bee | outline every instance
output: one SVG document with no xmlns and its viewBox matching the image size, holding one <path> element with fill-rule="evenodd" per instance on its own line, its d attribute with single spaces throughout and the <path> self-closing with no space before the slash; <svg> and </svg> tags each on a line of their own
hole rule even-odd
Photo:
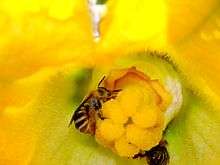
<svg viewBox="0 0 220 165">
<path fill-rule="evenodd" d="M 117 95 L 121 90 L 122 89 L 112 90 L 108 90 L 107 88 L 103 87 L 101 87 L 101 85 L 105 78 L 105 76 L 99 81 L 97 89 L 93 91 L 91 91 L 89 95 L 85 97 L 85 98 L 76 110 L 73 115 L 70 121 L 69 126 L 73 123 L 74 120 L 75 128 L 77 129 L 81 132 L 87 134 L 93 135 L 95 134 L 96 126 L 96 122 L 98 116 L 100 119 L 104 119 L 102 114 L 101 112 L 102 104 L 112 99 L 115 99 Z"/>
<path fill-rule="evenodd" d="M 165 146 L 168 143 L 165 141 L 161 141 L 159 144 L 148 151 L 144 151 L 143 153 L 139 153 L 137 154 L 133 157 L 134 159 L 139 158 L 146 157 L 147 161 L 149 165 L 167 165 L 169 162 L 170 157 L 169 156 L 168 152 Z"/>
</svg>

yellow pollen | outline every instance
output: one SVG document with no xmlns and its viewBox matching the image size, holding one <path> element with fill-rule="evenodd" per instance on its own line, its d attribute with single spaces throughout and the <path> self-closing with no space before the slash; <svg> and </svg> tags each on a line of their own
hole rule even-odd
<svg viewBox="0 0 220 165">
<path fill-rule="evenodd" d="M 166 108 L 169 104 L 171 99 L 170 95 L 157 80 L 150 80 L 141 83 L 137 83 L 125 85 L 119 93 L 116 99 L 108 101 L 104 104 L 101 110 L 105 119 L 97 121 L 96 140 L 102 145 L 109 148 L 114 152 L 121 156 L 126 157 L 132 157 L 136 154 L 141 151 L 150 149 L 159 143 L 162 137 L 164 121 L 164 112 Z"/>
<path fill-rule="evenodd" d="M 109 142 L 110 142 L 119 138 L 124 132 L 124 130 L 123 125 L 118 124 L 114 124 L 111 119 L 107 119 L 100 123 L 100 124 L 97 131 L 100 131 L 100 134 L 104 140 L 108 141 Z"/>
<path fill-rule="evenodd" d="M 161 138 L 161 135 L 163 135 L 159 132 L 155 132 L 150 130 L 144 129 L 143 129 L 139 127 L 134 124 L 130 124 L 132 125 L 128 125 L 126 129 L 126 137 L 127 141 L 128 141 L 132 144 L 136 145 L 139 149 L 144 150 L 148 150 L 152 148 L 153 146 L 157 145 L 157 144 Z"/>
<path fill-rule="evenodd" d="M 131 144 L 127 141 L 125 136 L 124 136 L 122 137 L 118 140 L 115 143 L 115 149 L 117 153 L 121 156 L 127 157 L 131 157 L 139 152 L 138 146 L 137 148 L 135 145 Z"/>
<path fill-rule="evenodd" d="M 147 128 L 152 127 L 156 125 L 158 120 L 158 113 L 160 113 L 160 110 L 158 110 L 158 107 L 147 107 L 146 109 L 142 109 L 132 117 L 133 120 L 136 125 L 142 128 Z"/>
<path fill-rule="evenodd" d="M 110 119 L 115 123 L 119 123 L 122 124 L 126 123 L 127 119 L 126 117 L 121 110 L 121 107 L 118 101 L 116 100 L 111 100 L 107 102 L 103 105 L 103 109 L 102 112 L 104 117 Z"/>
<path fill-rule="evenodd" d="M 117 99 L 119 102 L 122 108 L 122 110 L 125 116 L 128 117 L 132 116 L 137 110 L 138 108 L 141 104 L 143 100 L 143 94 L 141 90 L 141 87 L 137 86 L 129 86 L 125 89 L 118 95 Z M 132 90 L 132 94 L 131 92 Z"/>
</svg>

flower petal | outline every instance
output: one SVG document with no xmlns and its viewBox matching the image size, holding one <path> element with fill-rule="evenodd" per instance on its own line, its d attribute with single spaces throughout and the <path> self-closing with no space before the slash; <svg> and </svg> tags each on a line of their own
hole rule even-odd
<svg viewBox="0 0 220 165">
<path fill-rule="evenodd" d="M 220 160 L 220 143 L 219 145 L 220 132 L 217 130 L 220 130 L 219 120 L 220 118 L 220 113 L 215 111 L 211 106 L 204 103 L 202 99 L 196 96 L 189 91 L 185 91 L 185 98 L 183 107 L 180 114 L 168 128 L 167 133 L 165 138 L 169 141 L 168 148 L 170 155 L 171 160 L 170 161 L 171 164 L 185 165 L 186 164 L 194 164 L 207 165 L 205 164 L 215 165 L 219 164 Z"/>
<path fill-rule="evenodd" d="M 148 1 L 148 0 L 144 1 L 138 0 L 129 1 L 125 0 L 112 0 L 107 3 L 108 7 L 107 14 L 103 19 L 100 26 L 101 36 L 101 45 L 100 47 L 108 52 L 114 51 L 118 53 L 123 51 L 123 53 L 132 51 L 134 49 L 136 50 L 141 49 L 145 49 L 153 47 L 155 48 L 162 49 L 164 48 L 165 41 L 166 19 L 166 6 L 163 0 Z"/>
<path fill-rule="evenodd" d="M 219 111 L 215 110 L 220 107 L 216 106 L 214 107 L 208 104 L 203 98 L 196 96 L 194 92 L 185 88 L 183 82 L 183 105 L 179 112 L 179 113 L 169 125 L 165 133 L 165 138 L 168 143 L 167 147 L 170 155 L 170 164 L 186 165 L 187 164 L 199 164 L 203 165 L 208 164 L 219 164 L 220 147 L 218 140 L 220 137 L 220 124 L 219 126 L 220 115 Z M 169 68 L 165 61 L 162 60 L 156 56 L 153 57 L 145 55 L 144 57 L 139 56 L 135 58 L 135 56 L 130 56 L 126 58 L 119 58 L 121 62 L 117 62 L 113 67 L 114 68 L 121 66 L 122 68 L 127 67 L 134 65 L 142 69 L 147 72 L 150 76 L 155 78 L 159 76 L 162 80 L 166 80 L 166 75 L 172 74 L 170 76 L 176 77 L 171 68 Z M 179 106 L 176 101 L 178 101 L 179 93 L 174 84 L 169 87 L 173 90 L 173 92 L 177 93 L 175 98 L 174 105 Z M 158 75 L 155 71 L 156 68 L 160 68 L 159 69 Z M 103 74 L 107 75 L 107 71 L 103 69 Z M 100 70 L 96 69 L 99 71 L 97 75 L 100 79 Z"/>
<path fill-rule="evenodd" d="M 206 99 L 214 103 L 215 106 L 220 104 L 220 90 L 219 86 L 220 82 L 220 75 L 219 77 L 220 69 L 220 59 L 219 55 L 220 49 L 219 45 L 220 43 L 220 13 L 219 11 L 220 5 L 218 0 L 204 1 L 206 0 L 186 1 L 181 2 L 179 1 L 169 0 L 169 15 L 168 13 L 169 20 L 168 33 L 168 37 L 172 50 L 170 54 L 174 60 L 185 76 L 187 80 L 194 89 L 200 93 L 207 95 Z"/>
<path fill-rule="evenodd" d="M 0 33 L 1 37 L 0 42 L 0 70 L 5 72 L 0 72 L 0 79 L 9 81 L 32 73 L 42 67 L 49 66 L 55 66 L 73 61 L 75 62 L 80 61 L 89 61 L 88 57 L 93 49 L 93 41 L 91 23 L 90 17 L 86 0 L 64 0 L 66 1 L 58 0 L 53 1 L 47 0 L 48 1 L 40 0 L 41 1 L 33 0 L 29 1 L 25 0 L 21 0 L 18 4 L 16 0 L 4 0 L 0 2 Z"/>
<path fill-rule="evenodd" d="M 27 83 L 38 89 L 30 100 L 21 106 L 9 106 L 1 111 L 0 120 L 0 154 L 0 164 L 20 165 L 29 164 L 77 164 L 86 164 L 90 165 L 97 164 L 105 164 L 109 165 L 124 164 L 143 164 L 145 160 L 129 160 L 118 157 L 97 144 L 93 138 L 79 133 L 74 127 L 75 126 L 67 127 L 72 114 L 79 104 L 82 98 L 86 93 L 86 89 L 89 84 L 88 82 L 91 77 L 91 71 L 85 68 L 79 68 L 75 66 L 70 66 L 57 70 L 43 70 L 27 78 L 23 83 L 23 84 Z"/>
</svg>

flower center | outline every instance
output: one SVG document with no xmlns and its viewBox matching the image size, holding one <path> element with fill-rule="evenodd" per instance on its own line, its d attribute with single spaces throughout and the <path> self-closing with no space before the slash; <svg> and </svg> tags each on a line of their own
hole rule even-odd
<svg viewBox="0 0 220 165">
<path fill-rule="evenodd" d="M 132 157 L 139 152 L 144 150 L 148 150 L 157 145 L 162 138 L 163 131 L 164 127 L 164 113 L 167 107 L 171 101 L 171 96 L 157 80 L 152 80 L 146 75 L 139 71 L 134 68 L 130 68 L 128 69 L 115 71 L 107 78 L 105 83 L 108 88 L 118 89 L 122 89 L 117 95 L 116 99 L 111 100 L 104 103 L 101 110 L 104 120 L 98 119 L 96 128 L 97 127 L 95 135 L 97 141 L 101 144 L 109 148 L 119 155 L 126 157 Z"/>
</svg>

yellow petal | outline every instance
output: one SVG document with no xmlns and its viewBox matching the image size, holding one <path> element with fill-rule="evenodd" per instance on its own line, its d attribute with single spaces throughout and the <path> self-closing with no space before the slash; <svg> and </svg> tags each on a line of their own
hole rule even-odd
<svg viewBox="0 0 220 165">
<path fill-rule="evenodd" d="M 168 25 L 167 23 L 168 29 L 167 28 L 168 34 L 168 38 L 172 43 L 176 43 L 180 42 L 184 40 L 190 39 L 191 36 L 202 27 L 205 25 L 206 21 L 208 21 L 213 13 L 218 10 L 219 1 L 217 0 L 212 0 L 208 1 L 204 0 L 198 0 L 190 1 L 192 0 L 177 1 L 173 0 L 169 0 L 167 1 L 168 13 Z"/>
<path fill-rule="evenodd" d="M 165 139 L 169 140 L 168 141 L 168 148 L 170 155 L 170 164 L 176 164 L 180 165 L 193 164 L 205 165 L 209 164 L 212 165 L 216 165 L 220 163 L 220 143 L 218 142 L 220 138 L 220 125 L 219 123 L 220 115 L 219 111 L 215 111 L 215 109 L 206 104 L 203 100 L 201 100 L 190 93 L 187 92 L 188 98 L 185 99 L 185 104 L 182 109 L 182 113 L 180 113 L 177 119 L 173 121 L 169 127 Z"/>
<path fill-rule="evenodd" d="M 193 88 L 202 93 L 207 95 L 207 99 L 215 104 L 219 105 L 220 101 L 220 90 L 219 86 L 220 82 L 220 59 L 219 55 L 220 49 L 220 15 L 219 8 L 220 10 L 220 5 L 218 0 L 205 1 L 206 0 L 186 1 L 182 2 L 171 0 L 169 3 L 169 19 L 168 36 L 172 51 L 170 54 L 175 62 L 185 75 L 188 81 Z"/>
<path fill-rule="evenodd" d="M 37 73 L 18 81 L 16 84 L 20 84 L 20 86 L 32 86 L 32 89 L 21 90 L 24 91 L 23 97 L 32 92 L 29 100 L 23 104 L 9 105 L 0 112 L 0 164 L 5 165 L 18 165 L 41 164 L 45 165 L 76 164 L 86 164 L 90 165 L 97 164 L 105 164 L 109 165 L 113 162 L 116 164 L 143 164 L 146 160 L 130 160 L 121 158 L 103 148 L 92 138 L 79 133 L 74 127 L 67 127 L 73 112 L 76 109 L 85 93 L 91 74 L 88 70 L 73 65 L 56 70 L 52 69 L 43 69 Z"/>
<path fill-rule="evenodd" d="M 43 152 L 41 152 L 46 141 L 44 137 L 46 132 L 51 135 L 51 130 L 61 130 L 54 125 L 62 123 L 65 132 L 69 130 L 67 125 L 71 111 L 70 111 L 73 107 L 73 101 L 71 98 L 78 88 L 75 79 L 80 72 L 81 69 L 76 69 L 76 66 L 71 66 L 71 71 L 67 68 L 58 71 L 54 69 L 44 69 L 37 73 L 22 79 L 16 80 L 11 88 L 11 91 L 6 91 L 5 93 L 9 92 L 10 98 L 3 108 L 1 101 L 0 127 L 0 164 L 12 165 L 14 164 L 21 165 L 30 164 L 30 162 L 37 162 L 37 160 L 32 160 L 42 156 Z M 47 139 L 50 135 L 46 135 Z M 49 127 L 55 127 L 52 129 Z M 60 137 L 57 134 L 56 137 Z"/>
<path fill-rule="evenodd" d="M 93 41 L 91 23 L 90 17 L 86 0 L 63 0 L 48 1 L 40 0 L 41 1 L 33 0 L 22 0 L 18 2 L 15 0 L 4 0 L 0 2 L 0 36 L 1 34 L 0 43 L 0 79 L 9 81 L 32 73 L 42 67 L 49 66 L 55 66 L 73 61 L 75 62 L 80 61 L 86 62 L 90 61 L 92 48 L 93 47 L 92 43 Z"/>
<path fill-rule="evenodd" d="M 103 19 L 101 23 L 101 48 L 108 52 L 117 51 L 117 53 L 121 52 L 126 53 L 124 52 L 129 52 L 135 49 L 136 50 L 142 49 L 153 48 L 163 49 L 165 44 L 166 16 L 166 6 L 164 0 L 158 0 L 152 1 L 148 0 L 144 1 L 138 0 L 129 1 L 125 0 L 113 0 L 108 2 L 107 15 Z"/>
</svg>

